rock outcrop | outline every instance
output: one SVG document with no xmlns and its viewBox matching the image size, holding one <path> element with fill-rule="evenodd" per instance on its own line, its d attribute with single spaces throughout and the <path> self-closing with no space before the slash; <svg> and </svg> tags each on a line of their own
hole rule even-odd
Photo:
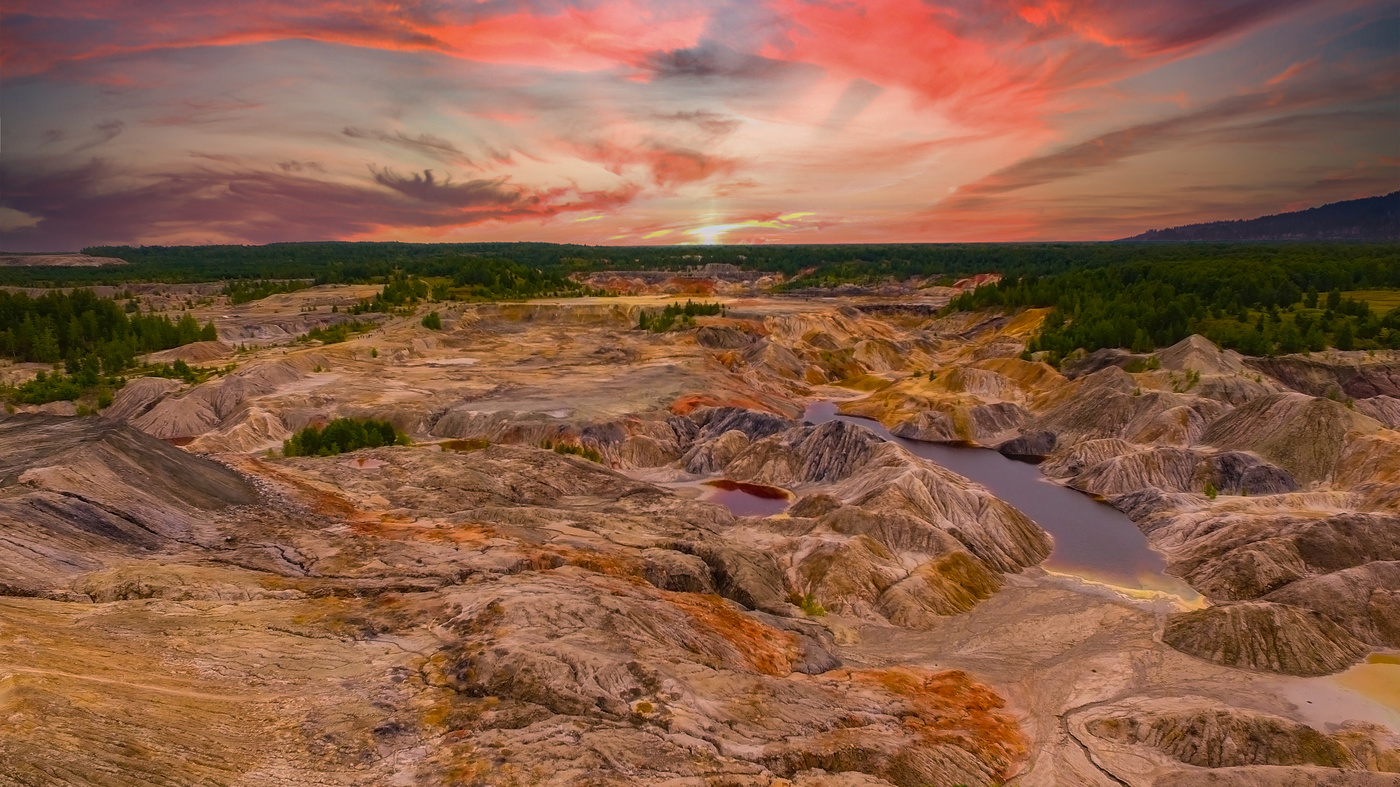
<svg viewBox="0 0 1400 787">
<path fill-rule="evenodd" d="M 936 616 L 963 612 L 1001 587 L 1001 576 L 1041 562 L 1050 550 L 1049 536 L 1021 513 L 960 476 L 919 459 L 857 424 L 838 420 L 787 428 L 750 441 L 742 425 L 755 437 L 784 424 L 763 415 L 715 412 L 692 415 L 701 425 L 681 464 L 689 472 L 712 473 L 738 481 L 782 487 L 801 494 L 807 489 L 822 490 L 801 498 L 789 511 L 789 519 L 748 524 L 758 541 L 771 541 L 780 532 L 783 541 L 774 544 L 792 586 L 825 607 L 859 617 L 872 617 L 907 626 L 925 626 Z"/>
<path fill-rule="evenodd" d="M 1332 476 L 1347 442 L 1357 436 L 1377 431 L 1383 426 L 1373 419 L 1350 410 L 1336 402 L 1295 393 L 1283 393 L 1261 397 L 1241 406 L 1213 423 L 1200 440 L 1204 443 L 1221 448 L 1251 451 L 1287 471 L 1301 483 L 1329 480 Z"/>
<path fill-rule="evenodd" d="M 1245 361 L 1247 366 L 1278 381 L 1289 389 L 1312 396 L 1323 397 L 1340 393 L 1355 399 L 1364 399 L 1377 396 L 1400 397 L 1400 361 L 1382 358 L 1378 359 L 1368 358 L 1364 352 L 1332 353 L 1322 357 L 1305 357 L 1294 355 L 1271 358 L 1250 358 Z"/>
<path fill-rule="evenodd" d="M 0 422 L 0 443 L 6 447 L 0 458 L 0 519 L 6 535 L 0 542 L 0 592 L 10 595 L 68 596 L 67 584 L 80 573 L 107 568 L 122 560 L 178 551 L 190 543 L 212 544 L 218 540 L 208 520 L 217 513 L 256 502 L 256 491 L 243 477 L 220 464 L 196 457 L 129 427 L 105 419 L 18 415 Z"/>
<path fill-rule="evenodd" d="M 1077 735 L 1111 762 L 1129 762 L 1114 756 L 1120 751 L 1142 754 L 1149 750 L 1191 767 L 1198 778 L 1226 784 L 1381 784 L 1400 772 L 1400 735 L 1372 723 L 1351 721 L 1325 732 L 1279 715 L 1219 706 L 1201 697 L 1188 696 L 1170 699 L 1141 699 L 1112 703 L 1076 715 L 1070 725 Z M 1168 783 L 1184 783 L 1178 773 Z"/>
<path fill-rule="evenodd" d="M 1162 640 L 1179 650 L 1223 665 L 1297 675 L 1324 675 L 1347 668 L 1367 652 L 1368 648 L 1340 626 L 1317 612 L 1270 602 L 1255 601 L 1222 605 L 1174 615 L 1167 623 Z"/>
</svg>

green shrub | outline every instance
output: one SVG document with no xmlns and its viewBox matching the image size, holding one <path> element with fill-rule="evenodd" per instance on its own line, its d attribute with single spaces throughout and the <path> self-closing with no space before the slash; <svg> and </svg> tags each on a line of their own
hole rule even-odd
<svg viewBox="0 0 1400 787">
<path fill-rule="evenodd" d="M 22 404 L 45 404 L 50 402 L 75 400 L 97 389 L 100 402 L 101 391 L 106 391 L 109 399 L 112 391 L 119 389 L 125 384 L 125 378 L 111 375 L 98 375 L 96 360 L 90 357 L 81 362 L 69 362 L 67 374 L 56 370 L 51 373 L 40 371 L 35 378 L 15 387 L 0 389 L 0 396 L 12 402 Z"/>
<path fill-rule="evenodd" d="M 357 450 L 392 445 L 407 445 L 409 441 L 407 434 L 399 432 L 389 422 L 369 419 L 342 418 L 334 420 L 322 427 L 308 426 L 284 442 L 283 453 L 286 457 L 305 456 L 328 456 Z"/>
<path fill-rule="evenodd" d="M 378 323 L 371 320 L 364 321 L 352 320 L 324 327 L 315 328 L 300 337 L 297 341 L 306 342 L 318 340 L 325 344 L 341 343 L 349 339 L 353 334 L 366 333 L 379 327 Z"/>
<path fill-rule="evenodd" d="M 554 443 L 546 439 L 540 446 L 548 450 L 552 447 L 553 452 L 563 455 L 575 455 L 601 464 L 603 460 L 602 454 L 596 449 L 576 443 L 568 443 L 564 442 Z"/>
<path fill-rule="evenodd" d="M 1207 498 L 1212 500 L 1216 499 L 1219 493 L 1213 482 L 1207 481 L 1204 488 L 1204 493 Z"/>
<path fill-rule="evenodd" d="M 808 616 L 823 616 L 827 613 L 822 605 L 817 601 L 812 593 L 808 593 L 797 599 L 797 604 Z"/>
<path fill-rule="evenodd" d="M 1156 370 L 1160 368 L 1160 361 L 1155 354 L 1145 359 L 1135 359 L 1127 364 L 1125 371 L 1132 373 L 1137 373 Z"/>
<path fill-rule="evenodd" d="M 137 371 L 139 375 L 181 380 L 187 383 L 192 384 L 203 382 L 216 375 L 227 374 L 237 368 L 235 363 L 222 367 L 192 367 L 182 360 L 178 359 L 172 363 L 166 364 L 155 364 Z"/>
<path fill-rule="evenodd" d="M 433 330 L 442 330 L 442 324 L 440 315 L 438 311 L 433 311 L 422 318 L 421 324 L 426 328 Z"/>
<path fill-rule="evenodd" d="M 724 314 L 724 307 L 717 303 L 704 302 L 696 303 L 688 299 L 684 305 L 677 303 L 668 304 L 659 314 L 643 310 L 639 315 L 637 328 L 657 333 L 666 332 L 679 325 L 683 326 L 692 324 L 696 316 Z"/>
</svg>

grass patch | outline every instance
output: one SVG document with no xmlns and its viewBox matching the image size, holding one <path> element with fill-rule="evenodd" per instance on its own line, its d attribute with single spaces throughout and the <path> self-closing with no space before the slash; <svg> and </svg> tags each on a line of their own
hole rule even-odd
<svg viewBox="0 0 1400 787">
<path fill-rule="evenodd" d="M 812 593 L 808 593 L 800 596 L 794 594 L 792 600 L 793 603 L 801 608 L 807 615 L 816 617 L 826 615 L 826 611 L 822 605 L 818 602 Z"/>
<path fill-rule="evenodd" d="M 481 450 L 488 448 L 491 444 L 489 440 L 481 439 L 458 439 L 438 443 L 442 451 L 448 451 L 465 452 Z"/>
<path fill-rule="evenodd" d="M 860 375 L 840 380 L 833 384 L 838 386 L 858 391 L 871 392 L 879 391 L 889 387 L 892 383 L 888 380 L 870 375 Z"/>
<path fill-rule="evenodd" d="M 1374 290 L 1363 290 L 1344 292 L 1343 296 L 1350 299 L 1365 302 L 1371 307 L 1372 311 L 1383 314 L 1387 313 L 1394 309 L 1400 308 L 1400 289 L 1376 289 Z"/>
</svg>

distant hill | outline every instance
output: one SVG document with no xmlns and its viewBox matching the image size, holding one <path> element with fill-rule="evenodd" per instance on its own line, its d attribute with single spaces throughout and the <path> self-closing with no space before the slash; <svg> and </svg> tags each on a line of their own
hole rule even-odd
<svg viewBox="0 0 1400 787">
<path fill-rule="evenodd" d="M 1136 241 L 1264 241 L 1299 240 L 1400 240 L 1400 190 L 1387 195 L 1333 203 L 1300 211 L 1266 216 L 1254 219 L 1210 222 L 1149 231 L 1123 240 Z"/>
</svg>

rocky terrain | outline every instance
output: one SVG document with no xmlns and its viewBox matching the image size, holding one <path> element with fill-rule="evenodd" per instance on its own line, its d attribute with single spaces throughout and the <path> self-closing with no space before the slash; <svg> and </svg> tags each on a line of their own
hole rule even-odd
<svg viewBox="0 0 1400 787">
<path fill-rule="evenodd" d="M 232 307 L 213 297 L 195 311 L 218 326 L 221 340 L 164 352 L 161 359 L 237 367 L 196 386 L 153 377 L 130 382 L 101 417 L 62 417 L 32 409 L 0 417 L 0 703 L 9 733 L 0 738 L 1 784 L 84 784 L 1253 785 L 1394 784 L 1400 769 L 1395 708 L 1325 681 L 1376 653 L 1400 648 L 1400 357 L 1348 353 L 1249 360 L 1194 337 L 1150 357 L 1106 350 L 1056 368 L 1019 357 L 1044 314 L 933 316 L 923 303 L 871 295 L 839 300 L 748 297 L 750 281 L 734 279 L 725 314 L 660 335 L 634 329 L 640 309 L 660 309 L 682 285 L 639 273 L 634 297 L 441 307 L 443 331 L 425 329 L 415 316 L 380 318 L 379 327 L 334 345 L 287 342 L 365 295 L 354 287 L 317 287 Z M 1054 481 L 1101 497 L 1125 513 L 1205 602 L 1119 590 L 1040 569 L 1055 544 L 1037 523 L 981 486 L 849 422 L 803 423 L 804 407 L 827 399 L 913 439 L 986 446 L 1034 462 Z M 415 444 L 317 458 L 280 458 L 280 442 L 304 426 L 347 415 L 390 420 Z M 777 489 L 792 505 L 774 517 L 741 516 L 710 500 L 716 479 Z M 598 450 L 601 463 L 540 448 L 547 440 Z"/>
</svg>

